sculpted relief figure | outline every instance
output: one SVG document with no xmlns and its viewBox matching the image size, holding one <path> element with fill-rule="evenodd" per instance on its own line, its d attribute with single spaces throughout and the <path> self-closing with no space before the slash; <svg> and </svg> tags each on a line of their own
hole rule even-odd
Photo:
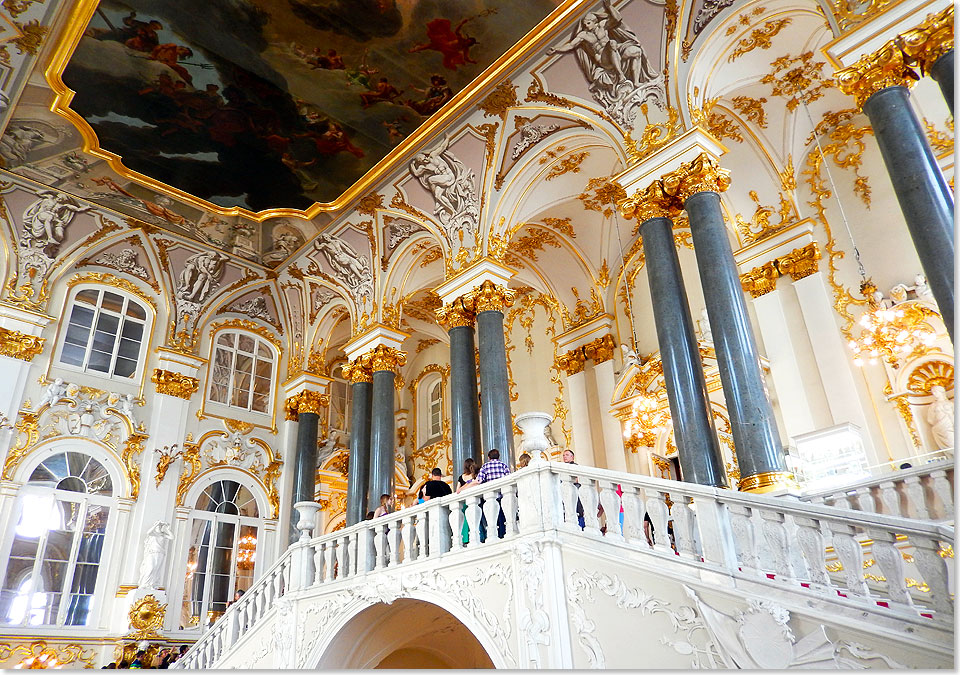
<svg viewBox="0 0 960 675">
<path fill-rule="evenodd" d="M 125 272 L 142 279 L 149 279 L 149 274 L 146 268 L 139 264 L 136 250 L 129 248 L 125 248 L 116 253 L 108 252 L 102 254 L 92 261 L 95 263 L 110 267 Z"/>
<path fill-rule="evenodd" d="M 51 251 L 49 247 L 57 248 L 64 238 L 66 228 L 70 223 L 75 214 L 87 211 L 92 207 L 79 205 L 68 194 L 52 191 L 44 191 L 37 194 L 42 198 L 30 205 L 23 215 L 24 243 L 27 247 L 43 249 L 51 257 L 56 254 L 55 250 Z"/>
<path fill-rule="evenodd" d="M 190 302 L 201 303 L 207 299 L 217 287 L 224 270 L 224 264 L 228 259 L 227 254 L 212 252 L 196 253 L 187 259 L 180 274 L 179 281 L 178 296 L 182 299 Z"/>
<path fill-rule="evenodd" d="M 927 420 L 931 426 L 931 432 L 937 449 L 952 449 L 954 445 L 955 432 L 954 421 L 954 404 L 947 399 L 945 387 L 938 385 L 933 385 L 930 392 L 935 400 L 928 405 Z"/>
<path fill-rule="evenodd" d="M 461 246 L 473 246 L 479 218 L 479 207 L 477 201 L 475 176 L 473 170 L 467 167 L 448 151 L 450 140 L 446 135 L 438 147 L 429 152 L 418 153 L 410 163 L 409 168 L 421 185 L 432 193 L 435 203 L 434 212 L 446 230 L 448 239 L 455 254 Z"/>
<path fill-rule="evenodd" d="M 364 258 L 346 242 L 339 238 L 326 233 L 321 233 L 314 239 L 316 249 L 322 253 L 330 266 L 334 271 L 334 276 L 340 281 L 344 283 L 358 298 L 371 295 L 373 282 L 371 268 L 368 260 Z"/>
<path fill-rule="evenodd" d="M 147 532 L 143 543 L 144 551 L 139 571 L 138 587 L 142 589 L 159 589 L 163 583 L 163 571 L 167 554 L 168 542 L 174 539 L 169 524 L 163 521 L 157 521 Z"/>
<path fill-rule="evenodd" d="M 609 0 L 603 0 L 603 10 L 589 13 L 578 21 L 569 41 L 547 51 L 548 55 L 560 52 L 573 52 L 593 96 L 618 123 L 632 128 L 635 109 L 650 96 L 661 109 L 665 104 L 665 88 L 662 73 L 657 73 L 650 64 L 636 35 L 624 25 L 622 17 Z"/>
</svg>

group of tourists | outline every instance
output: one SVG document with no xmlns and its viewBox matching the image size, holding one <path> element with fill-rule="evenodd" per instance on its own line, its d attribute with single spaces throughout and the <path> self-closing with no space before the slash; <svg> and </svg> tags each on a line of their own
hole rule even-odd
<svg viewBox="0 0 960 675">
<path fill-rule="evenodd" d="M 156 654 L 150 655 L 147 650 L 138 650 L 132 660 L 121 659 L 103 666 L 102 669 L 167 669 L 188 651 L 188 645 L 182 645 L 178 647 L 169 647 L 159 650 Z"/>
</svg>

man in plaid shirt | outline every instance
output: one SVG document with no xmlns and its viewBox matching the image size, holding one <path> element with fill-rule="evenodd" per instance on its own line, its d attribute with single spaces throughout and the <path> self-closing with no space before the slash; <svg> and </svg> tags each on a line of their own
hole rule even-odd
<svg viewBox="0 0 960 675">
<path fill-rule="evenodd" d="M 511 472 L 508 466 L 499 459 L 500 455 L 499 451 L 495 449 L 491 449 L 488 454 L 488 461 L 484 463 L 477 477 L 477 483 L 484 483 L 509 475 Z"/>
</svg>

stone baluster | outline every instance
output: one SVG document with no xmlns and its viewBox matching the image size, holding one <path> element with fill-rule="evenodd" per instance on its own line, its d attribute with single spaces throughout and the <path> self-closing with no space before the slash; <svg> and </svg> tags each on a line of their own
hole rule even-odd
<svg viewBox="0 0 960 675">
<path fill-rule="evenodd" d="M 427 516 L 426 512 L 420 512 L 416 517 L 416 529 L 418 552 L 418 557 L 423 558 L 430 556 L 428 545 L 427 529 Z"/>
<path fill-rule="evenodd" d="M 353 552 L 355 549 L 348 548 L 348 544 L 351 540 L 349 537 L 337 538 L 335 550 L 336 567 L 335 576 L 339 578 L 350 576 L 350 570 L 356 565 L 352 558 L 356 557 Z"/>
<path fill-rule="evenodd" d="M 952 519 L 954 510 L 953 491 L 953 486 L 951 481 L 947 477 L 945 469 L 938 469 L 930 472 L 931 487 L 933 492 L 940 501 L 939 512 L 941 519 Z"/>
<path fill-rule="evenodd" d="M 694 513 L 690 510 L 691 498 L 687 495 L 677 494 L 670 511 L 674 522 L 674 533 L 677 549 L 681 557 L 689 557 L 699 560 L 700 556 L 698 550 L 695 534 L 695 522 Z"/>
<path fill-rule="evenodd" d="M 462 469 L 467 458 L 482 460 L 477 375 L 475 360 L 475 314 L 464 306 L 464 299 L 462 295 L 436 311 L 438 323 L 447 328 L 450 341 L 450 393 L 452 442 L 451 457 L 455 473 Z"/>
<path fill-rule="evenodd" d="M 685 481 L 714 486 L 727 486 L 727 478 L 708 396 L 704 373 L 673 235 L 672 214 L 679 211 L 680 205 L 675 197 L 665 194 L 662 181 L 657 180 L 620 206 L 627 217 L 638 216 L 654 318 L 675 439 L 678 448 L 682 476 Z"/>
<path fill-rule="evenodd" d="M 824 589 L 832 586 L 826 571 L 826 565 L 825 544 L 819 519 L 807 518 L 799 516 L 794 516 L 794 520 L 797 526 L 797 538 L 806 568 L 806 577 L 813 587 Z"/>
<path fill-rule="evenodd" d="M 393 480 L 394 476 L 396 431 L 395 426 L 395 381 L 400 367 L 406 364 L 406 353 L 385 345 L 379 345 L 370 352 L 370 367 L 372 374 L 372 404 L 370 440 L 371 448 L 369 487 L 367 509 L 374 510 L 379 505 L 380 495 L 384 494 L 393 495 Z"/>
<path fill-rule="evenodd" d="M 483 492 L 484 503 L 482 508 L 484 516 L 486 520 L 486 540 L 488 541 L 500 539 L 499 534 L 498 521 L 501 510 L 501 506 L 498 499 L 499 491 L 495 489 Z"/>
<path fill-rule="evenodd" d="M 404 556 L 404 560 L 408 562 L 417 558 L 414 551 L 415 537 L 415 532 L 413 522 L 413 516 L 408 515 L 404 515 L 401 521 L 401 538 L 403 546 Z"/>
<path fill-rule="evenodd" d="M 869 513 L 875 513 L 876 511 L 874 500 L 870 487 L 861 487 L 856 490 L 857 509 Z"/>
<path fill-rule="evenodd" d="M 503 486 L 501 492 L 503 496 L 501 504 L 506 517 L 506 537 L 510 537 L 518 533 L 518 511 L 517 488 L 516 484 L 511 483 Z"/>
<path fill-rule="evenodd" d="M 730 503 L 728 507 L 732 532 L 735 543 L 737 562 L 742 572 L 755 574 L 759 572 L 759 558 L 756 546 L 756 539 L 754 531 L 753 512 L 750 507 L 740 504 Z"/>
<path fill-rule="evenodd" d="M 274 572 L 272 581 L 274 588 L 274 599 L 281 597 L 282 591 L 282 568 Z"/>
<path fill-rule="evenodd" d="M 668 510 L 665 501 L 665 494 L 659 491 L 651 491 L 646 501 L 646 510 L 654 526 L 654 549 L 663 552 L 672 552 L 668 531 Z"/>
<path fill-rule="evenodd" d="M 699 536 L 701 554 L 704 562 L 716 564 L 732 572 L 736 570 L 738 566 L 736 554 L 736 547 L 732 537 L 732 532 L 729 521 L 730 517 L 727 505 L 717 499 L 712 496 L 694 496 L 693 501 L 696 511 L 696 527 L 695 531 Z"/>
<path fill-rule="evenodd" d="M 388 567 L 394 567 L 400 564 L 400 544 L 401 532 L 400 528 L 401 524 L 399 520 L 392 520 L 392 526 L 388 526 L 386 535 L 388 543 L 388 550 L 389 556 Z"/>
<path fill-rule="evenodd" d="M 924 487 L 919 476 L 915 475 L 904 477 L 904 489 L 908 497 L 908 503 L 912 518 L 924 520 L 932 519 L 932 514 L 929 512 L 927 507 Z"/>
<path fill-rule="evenodd" d="M 323 547 L 323 554 L 324 558 L 323 563 L 323 575 L 322 580 L 326 582 L 333 581 L 334 579 L 334 561 L 335 551 L 337 544 L 336 539 L 325 543 Z"/>
<path fill-rule="evenodd" d="M 387 552 L 386 549 L 387 544 L 385 536 L 385 526 L 382 521 L 375 524 L 374 531 L 375 561 L 373 570 L 379 570 L 385 567 L 386 557 Z"/>
<path fill-rule="evenodd" d="M 891 40 L 874 52 L 866 55 L 849 67 L 836 72 L 835 78 L 842 91 L 855 96 L 857 105 L 868 117 L 923 269 L 949 333 L 953 340 L 954 308 L 954 208 L 953 197 L 929 144 L 922 126 L 909 100 L 909 90 L 917 76 L 904 60 L 904 52 Z"/>
<path fill-rule="evenodd" d="M 453 534 L 452 543 L 452 548 L 456 550 L 462 549 L 464 545 L 462 534 L 458 537 L 458 533 L 462 533 L 465 518 L 463 506 L 459 503 L 451 504 L 449 515 L 450 527 Z"/>
<path fill-rule="evenodd" d="M 597 485 L 595 480 L 588 478 L 581 478 L 581 486 L 579 490 L 580 499 L 582 504 L 584 516 L 584 532 L 588 534 L 600 535 L 600 525 L 598 514 L 599 497 L 597 491 Z"/>
<path fill-rule="evenodd" d="M 910 594 L 906 586 L 904 571 L 904 562 L 900 551 L 896 546 L 896 534 L 887 530 L 873 529 L 870 532 L 873 542 L 871 549 L 872 555 L 886 580 L 887 588 L 887 593 L 892 602 L 909 606 L 913 604 Z"/>
<path fill-rule="evenodd" d="M 622 498 L 622 503 L 624 511 L 623 534 L 628 541 L 646 544 L 646 537 L 644 531 L 644 510 L 642 497 L 634 486 L 624 486 Z"/>
<path fill-rule="evenodd" d="M 343 368 L 343 376 L 351 382 L 351 430 L 348 468 L 346 524 L 350 526 L 362 521 L 365 515 L 369 488 L 370 441 L 372 406 L 372 376 L 369 356 L 365 355 L 355 359 Z"/>
<path fill-rule="evenodd" d="M 571 477 L 563 474 L 560 492 L 563 506 L 563 526 L 567 529 L 574 529 L 579 530 L 577 510 L 578 492 L 578 488 Z"/>
<path fill-rule="evenodd" d="M 863 567 L 864 557 L 861 545 L 856 536 L 856 528 L 841 522 L 831 521 L 829 527 L 832 533 L 833 546 L 842 565 L 847 589 L 852 594 L 856 596 L 870 596 L 863 574 Z"/>
<path fill-rule="evenodd" d="M 602 481 L 601 484 L 600 502 L 604 510 L 605 516 L 606 537 L 613 540 L 624 540 L 620 519 L 621 498 L 616 494 L 616 484 L 609 481 Z"/>
<path fill-rule="evenodd" d="M 681 199 L 688 215 L 704 299 L 712 331 L 724 395 L 727 404 L 741 477 L 738 487 L 741 491 L 764 492 L 794 485 L 792 474 L 788 472 L 782 445 L 764 383 L 759 356 L 726 226 L 724 222 L 719 193 L 726 190 L 730 183 L 729 174 L 704 152 L 696 158 L 661 178 L 665 192 Z"/>
<path fill-rule="evenodd" d="M 930 591 L 931 602 L 939 620 L 952 623 L 954 612 L 953 600 L 950 595 L 948 584 L 948 572 L 946 562 L 940 554 L 940 542 L 926 537 L 916 536 L 911 536 L 910 540 L 914 547 L 913 555 L 915 563 Z"/>
<path fill-rule="evenodd" d="M 897 487 L 893 480 L 879 483 L 879 491 L 880 503 L 884 514 L 897 517 L 901 517 L 900 503 L 900 499 Z"/>
<path fill-rule="evenodd" d="M 766 549 L 776 575 L 783 577 L 792 577 L 789 560 L 784 514 L 778 511 L 763 508 L 759 513 L 761 520 L 761 530 Z"/>
<path fill-rule="evenodd" d="M 468 491 L 466 499 L 467 507 L 465 515 L 468 523 L 468 532 L 469 534 L 467 546 L 471 548 L 480 545 L 480 527 L 481 516 L 479 504 L 479 494 L 472 491 Z"/>
<path fill-rule="evenodd" d="M 320 584 L 323 578 L 324 570 L 324 551 L 330 546 L 331 542 L 323 542 L 325 543 L 316 544 L 314 548 L 314 577 L 312 581 L 313 586 Z"/>
<path fill-rule="evenodd" d="M 427 524 L 429 555 L 438 557 L 450 550 L 452 537 L 449 527 L 449 515 L 447 506 L 439 500 L 430 500 L 427 512 Z"/>
</svg>

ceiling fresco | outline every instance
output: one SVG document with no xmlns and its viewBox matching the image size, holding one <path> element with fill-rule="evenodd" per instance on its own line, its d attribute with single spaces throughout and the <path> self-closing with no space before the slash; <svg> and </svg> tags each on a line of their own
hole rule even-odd
<svg viewBox="0 0 960 675">
<path fill-rule="evenodd" d="M 216 205 L 260 211 L 279 208 L 304 209 L 315 202 L 331 202 L 560 4 L 560 0 L 315 0 L 101 0 L 61 76 L 64 84 L 77 93 L 69 106 L 91 126 L 102 149 L 120 156 L 125 167 Z"/>
</svg>

